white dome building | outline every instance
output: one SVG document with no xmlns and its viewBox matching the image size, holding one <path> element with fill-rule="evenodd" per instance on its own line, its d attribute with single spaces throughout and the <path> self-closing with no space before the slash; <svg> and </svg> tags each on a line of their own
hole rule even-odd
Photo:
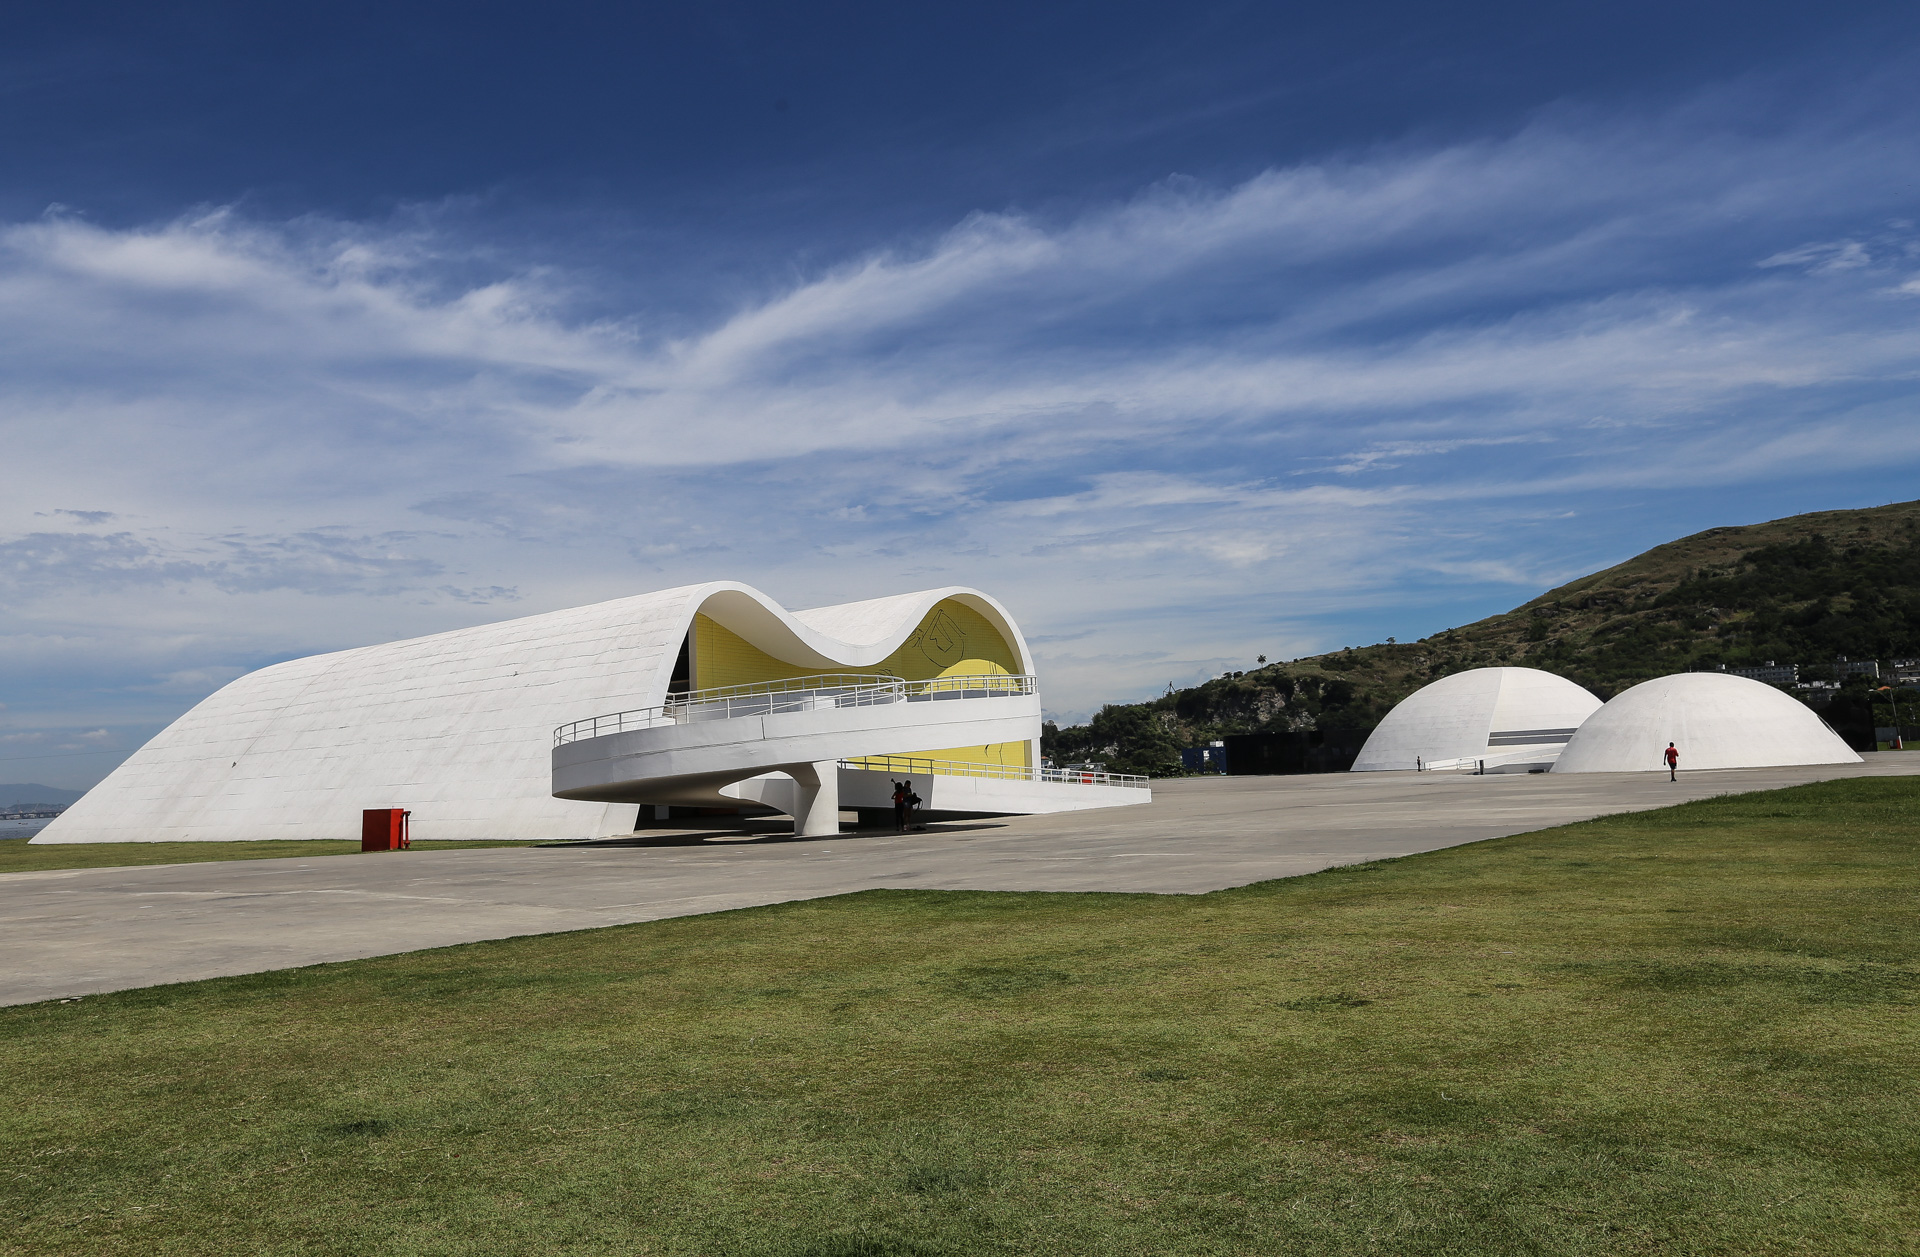
<svg viewBox="0 0 1920 1257">
<path fill-rule="evenodd" d="M 1400 702 L 1371 734 L 1353 766 L 1353 771 L 1449 769 L 1520 771 L 1553 763 L 1583 721 L 1601 707 L 1600 700 L 1577 684 L 1549 672 L 1519 667 L 1493 667 L 1457 673 L 1431 683 Z"/>
<path fill-rule="evenodd" d="M 1669 742 L 1676 745 L 1682 770 L 1767 767 L 1863 762 L 1816 713 L 1792 697 L 1758 681 L 1718 672 L 1674 674 L 1638 684 L 1614 697 L 1580 727 L 1556 763 L 1553 772 L 1600 772 L 1665 771 L 1664 752 Z"/>
</svg>

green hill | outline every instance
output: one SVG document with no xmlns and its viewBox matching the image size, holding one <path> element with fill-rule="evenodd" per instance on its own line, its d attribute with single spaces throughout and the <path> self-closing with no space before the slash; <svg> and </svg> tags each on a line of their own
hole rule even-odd
<svg viewBox="0 0 1920 1257">
<path fill-rule="evenodd" d="M 1289 733 L 1326 751 L 1316 766 L 1338 767 L 1398 701 L 1424 684 L 1454 672 L 1492 665 L 1528 666 L 1567 676 L 1604 699 L 1644 679 L 1690 669 L 1781 663 L 1822 666 L 1842 656 L 1857 660 L 1920 655 L 1920 501 L 1869 509 L 1812 513 L 1750 526 L 1716 528 L 1659 546 L 1623 563 L 1549 591 L 1513 610 L 1415 642 L 1377 644 L 1237 672 L 1143 703 L 1106 706 L 1084 726 L 1047 730 L 1043 746 L 1056 761 L 1100 760 L 1114 770 L 1167 775 L 1179 772 L 1179 749 L 1241 733 Z M 1864 680 L 1856 678 L 1822 711 L 1837 728 L 1872 725 Z"/>
</svg>

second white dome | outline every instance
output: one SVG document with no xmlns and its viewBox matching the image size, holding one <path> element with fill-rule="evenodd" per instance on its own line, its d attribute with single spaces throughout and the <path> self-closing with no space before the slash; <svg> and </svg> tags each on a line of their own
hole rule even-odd
<svg viewBox="0 0 1920 1257">
<path fill-rule="evenodd" d="M 1617 695 L 1581 725 L 1554 766 L 1553 772 L 1604 772 L 1665 771 L 1663 754 L 1669 741 L 1677 747 L 1680 770 L 1766 767 L 1863 762 L 1808 706 L 1772 687 L 1744 677 L 1715 672 L 1674 674 L 1641 683 Z"/>
</svg>

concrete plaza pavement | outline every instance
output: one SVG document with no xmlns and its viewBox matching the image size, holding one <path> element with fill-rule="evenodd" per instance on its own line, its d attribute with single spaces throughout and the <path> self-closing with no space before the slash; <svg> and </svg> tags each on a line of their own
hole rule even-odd
<svg viewBox="0 0 1920 1257">
<path fill-rule="evenodd" d="M 0 874 L 0 1005 L 375 956 L 488 939 L 631 923 L 882 888 L 1198 893 L 1378 858 L 1399 856 L 1715 795 L 1775 788 L 1830 778 L 1920 773 L 1920 755 L 1879 754 L 1858 765 L 1684 773 L 1675 785 L 1662 774 L 1496 775 L 1386 773 L 1183 779 L 1156 783 L 1150 806 L 946 824 L 912 835 L 867 831 L 803 840 L 773 834 L 777 821 L 746 832 L 644 831 L 629 845 L 582 845 L 402 852 Z"/>
</svg>

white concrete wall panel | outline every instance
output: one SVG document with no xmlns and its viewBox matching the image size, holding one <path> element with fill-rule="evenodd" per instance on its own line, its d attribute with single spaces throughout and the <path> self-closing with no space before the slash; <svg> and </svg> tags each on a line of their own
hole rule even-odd
<svg viewBox="0 0 1920 1257">
<path fill-rule="evenodd" d="M 33 840 L 46 843 L 358 837 L 361 809 L 394 806 L 413 810 L 413 836 L 423 839 L 571 839 L 631 827 L 632 806 L 555 799 L 551 792 L 551 733 L 556 726 L 597 714 L 658 705 L 665 697 L 675 657 L 696 612 L 704 612 L 750 640 L 777 645 L 779 655 L 835 671 L 869 667 L 893 653 L 940 600 L 959 596 L 1004 624 L 1023 661 L 1030 657 L 1006 610 L 980 591 L 955 587 L 791 614 L 754 589 L 734 582 L 711 582 L 420 638 L 305 658 L 261 669 L 222 688 L 162 731 Z"/>
<path fill-rule="evenodd" d="M 1761 682 L 1721 673 L 1683 673 L 1646 681 L 1617 695 L 1582 725 L 1551 771 L 1558 772 L 1663 772 L 1666 744 L 1673 742 L 1680 754 L 1680 770 L 1774 767 L 1862 762 L 1814 711 L 1790 696 Z"/>
<path fill-rule="evenodd" d="M 1568 734 L 1601 706 L 1600 700 L 1577 684 L 1543 670 L 1497 666 L 1456 673 L 1425 686 L 1399 703 L 1372 733 L 1353 766 L 1354 771 L 1414 770 L 1419 762 L 1428 763 L 1483 757 L 1509 758 L 1518 755 L 1531 760 L 1550 761 L 1565 747 Z M 1545 735 L 1537 740 L 1521 736 L 1531 732 Z"/>
</svg>

